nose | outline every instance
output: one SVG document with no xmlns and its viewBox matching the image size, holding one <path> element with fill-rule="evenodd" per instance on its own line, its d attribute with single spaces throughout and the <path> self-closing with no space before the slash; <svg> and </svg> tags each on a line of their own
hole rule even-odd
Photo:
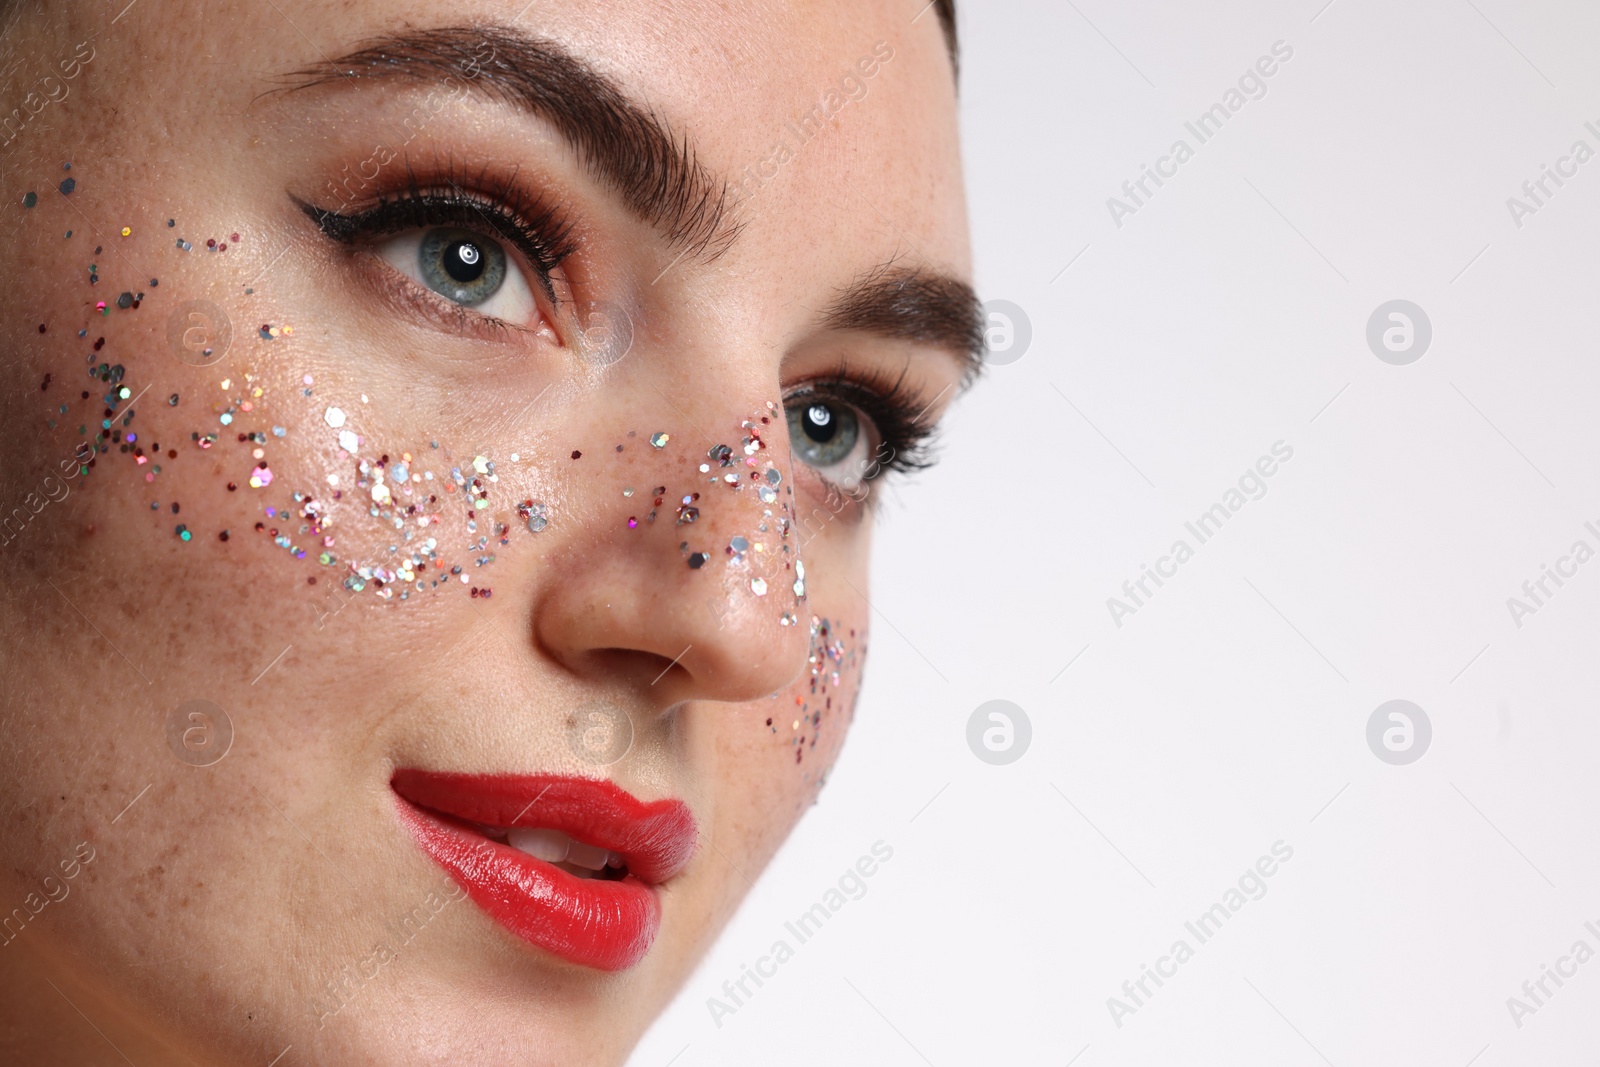
<svg viewBox="0 0 1600 1067">
<path fill-rule="evenodd" d="M 558 553 L 543 557 L 533 622 L 537 641 L 550 656 L 579 677 L 634 689 L 652 706 L 665 707 L 687 699 L 744 702 L 772 694 L 791 682 L 804 665 L 808 642 L 804 563 L 800 558 L 789 472 L 779 460 L 790 455 L 782 406 L 768 400 L 729 410 L 725 398 L 717 410 L 682 411 L 673 430 L 620 429 L 598 449 L 597 464 L 565 497 L 566 516 L 552 512 L 549 523 L 565 526 Z"/>
</svg>

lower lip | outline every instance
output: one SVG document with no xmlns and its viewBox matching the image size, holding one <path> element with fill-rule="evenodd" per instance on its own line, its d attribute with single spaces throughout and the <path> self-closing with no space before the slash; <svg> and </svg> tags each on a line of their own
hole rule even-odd
<svg viewBox="0 0 1600 1067">
<path fill-rule="evenodd" d="M 399 814 L 421 847 L 463 887 L 471 900 L 512 933 L 570 963 L 607 971 L 621 971 L 639 962 L 650 949 L 660 924 L 660 905 L 655 890 L 631 876 L 617 881 L 579 878 L 551 864 L 441 818 L 397 796 Z"/>
</svg>

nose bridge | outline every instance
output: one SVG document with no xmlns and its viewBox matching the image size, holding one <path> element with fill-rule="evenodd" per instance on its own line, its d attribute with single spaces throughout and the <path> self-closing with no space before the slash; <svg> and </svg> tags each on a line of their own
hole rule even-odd
<svg viewBox="0 0 1600 1067">
<path fill-rule="evenodd" d="M 652 684 L 652 701 L 693 699 L 750 700 L 779 690 L 802 668 L 807 644 L 805 567 L 799 553 L 783 407 L 773 400 L 733 399 L 721 391 L 708 391 L 695 398 L 649 406 L 656 423 L 617 432 L 601 449 L 599 469 L 573 486 L 590 536 L 569 555 L 542 610 L 545 641 L 573 669 L 602 659 L 615 666 L 619 650 L 646 654 L 634 675 Z"/>
</svg>

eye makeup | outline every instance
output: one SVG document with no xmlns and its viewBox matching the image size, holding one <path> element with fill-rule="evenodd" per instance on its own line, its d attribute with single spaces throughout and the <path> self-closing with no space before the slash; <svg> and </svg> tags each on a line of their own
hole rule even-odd
<svg viewBox="0 0 1600 1067">
<path fill-rule="evenodd" d="M 457 227 L 491 234 L 516 248 L 532 269 L 537 282 L 551 301 L 559 300 L 553 275 L 576 248 L 565 212 L 548 197 L 529 190 L 514 172 L 496 182 L 486 170 L 473 178 L 459 180 L 448 163 L 438 177 L 421 179 L 408 161 L 406 184 L 396 192 L 378 196 L 376 203 L 362 209 L 342 211 L 328 209 L 294 198 L 297 205 L 328 238 L 348 247 L 414 229 Z"/>
<path fill-rule="evenodd" d="M 849 492 L 888 474 L 926 469 L 937 462 L 933 447 L 934 428 L 926 416 L 928 404 L 919 402 L 905 382 L 904 373 L 897 377 L 882 371 L 859 369 L 847 359 L 841 359 L 833 373 L 801 384 L 785 394 L 784 403 L 791 430 L 791 447 L 803 463 L 808 447 L 826 444 L 864 419 L 870 432 L 865 456 L 855 458 L 838 471 L 816 463 L 807 463 L 832 487 Z M 815 427 L 832 432 L 829 436 L 807 433 Z M 852 458 L 847 453 L 835 465 Z"/>
</svg>

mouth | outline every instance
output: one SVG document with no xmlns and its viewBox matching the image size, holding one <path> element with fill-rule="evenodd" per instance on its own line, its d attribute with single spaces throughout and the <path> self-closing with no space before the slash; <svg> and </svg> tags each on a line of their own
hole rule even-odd
<svg viewBox="0 0 1600 1067">
<path fill-rule="evenodd" d="M 661 910 L 658 887 L 680 873 L 692 857 L 697 831 L 690 808 L 678 800 L 641 801 L 609 781 L 549 775 L 481 775 L 401 769 L 391 779 L 399 816 L 421 848 L 450 875 L 482 910 L 516 936 L 570 963 L 606 971 L 621 971 L 639 962 L 650 949 L 660 926 Z"/>
</svg>

